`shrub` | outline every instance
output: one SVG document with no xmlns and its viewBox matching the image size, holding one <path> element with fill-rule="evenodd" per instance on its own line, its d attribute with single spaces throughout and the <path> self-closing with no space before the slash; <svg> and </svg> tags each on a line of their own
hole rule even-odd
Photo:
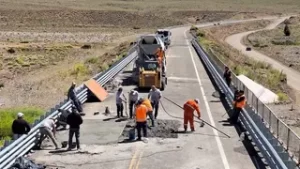
<svg viewBox="0 0 300 169">
<path fill-rule="evenodd" d="M 12 135 L 11 126 L 13 121 L 16 117 L 17 113 L 20 112 L 24 113 L 24 119 L 29 122 L 28 123 L 32 124 L 35 120 L 40 118 L 40 117 L 44 112 L 43 110 L 36 107 L 21 107 L 17 108 L 11 108 L 1 109 L 0 112 L 0 140 L 8 140 Z"/>
<path fill-rule="evenodd" d="M 278 99 L 281 103 L 282 102 L 287 101 L 289 99 L 287 95 L 288 94 L 286 94 L 282 92 L 279 92 L 277 93 Z"/>
<path fill-rule="evenodd" d="M 76 77 L 81 76 L 83 76 L 89 74 L 90 72 L 87 67 L 87 66 L 82 63 L 79 63 L 75 64 L 72 71 L 71 70 L 71 75 L 75 75 Z"/>
</svg>

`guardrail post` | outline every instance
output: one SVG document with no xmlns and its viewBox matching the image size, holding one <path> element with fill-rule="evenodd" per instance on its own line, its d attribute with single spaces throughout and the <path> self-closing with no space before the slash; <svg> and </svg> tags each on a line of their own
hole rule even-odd
<svg viewBox="0 0 300 169">
<path fill-rule="evenodd" d="M 277 127 L 276 125 L 276 130 L 277 140 L 279 137 L 279 119 L 277 119 L 276 123 Z"/>
<path fill-rule="evenodd" d="M 258 102 L 259 100 L 256 96 L 256 112 L 258 115 L 259 108 L 258 110 L 259 105 Z"/>
<path fill-rule="evenodd" d="M 265 121 L 264 118 L 265 120 L 265 105 L 263 105 L 262 114 L 262 120 Z"/>
<path fill-rule="evenodd" d="M 269 129 L 271 130 L 272 119 L 271 114 L 271 110 L 269 109 L 268 108 L 269 112 Z"/>
<path fill-rule="evenodd" d="M 288 127 L 287 140 L 287 144 L 286 142 L 287 148 L 288 151 L 289 149 L 289 145 L 290 133 L 290 129 Z"/>
</svg>

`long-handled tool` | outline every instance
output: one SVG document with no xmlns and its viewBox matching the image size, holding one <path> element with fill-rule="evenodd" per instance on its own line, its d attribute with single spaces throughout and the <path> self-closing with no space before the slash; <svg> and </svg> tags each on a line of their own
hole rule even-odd
<svg viewBox="0 0 300 169">
<path fill-rule="evenodd" d="M 231 137 L 222 131 L 213 126 L 204 120 L 200 119 L 202 122 L 208 125 L 218 131 L 223 134 L 229 138 L 231 138 Z M 180 106 L 180 105 L 169 99 L 164 96 L 163 95 L 164 98 L 178 107 L 182 109 L 184 108 Z"/>
</svg>

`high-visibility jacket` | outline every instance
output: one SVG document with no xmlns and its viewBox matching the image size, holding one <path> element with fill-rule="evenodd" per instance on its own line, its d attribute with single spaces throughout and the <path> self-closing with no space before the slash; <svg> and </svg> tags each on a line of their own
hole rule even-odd
<svg viewBox="0 0 300 169">
<path fill-rule="evenodd" d="M 236 101 L 233 102 L 236 108 L 244 108 L 246 104 L 246 100 L 245 95 L 240 95 L 242 96 L 238 96 L 236 100 Z"/>
<path fill-rule="evenodd" d="M 162 58 L 163 60 L 164 55 L 164 51 L 162 49 L 158 48 L 155 53 L 156 53 L 157 57 Z"/>
<path fill-rule="evenodd" d="M 201 115 L 200 113 L 200 109 L 198 104 L 192 99 L 189 100 L 185 103 L 183 107 L 184 107 L 184 114 L 188 116 L 193 116 L 193 111 L 194 113 L 195 109 L 199 117 Z"/>
<path fill-rule="evenodd" d="M 147 116 L 148 108 L 144 105 L 142 104 L 136 107 L 136 122 L 143 122 L 147 121 Z"/>
<path fill-rule="evenodd" d="M 153 109 L 151 103 L 149 99 L 145 99 L 142 104 L 146 106 L 148 109 L 148 111 L 153 111 Z"/>
</svg>

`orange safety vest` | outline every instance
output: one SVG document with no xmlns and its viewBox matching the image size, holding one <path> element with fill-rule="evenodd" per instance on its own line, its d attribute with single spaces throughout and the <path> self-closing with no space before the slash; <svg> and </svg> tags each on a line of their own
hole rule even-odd
<svg viewBox="0 0 300 169">
<path fill-rule="evenodd" d="M 193 116 L 194 109 L 195 110 L 196 110 L 198 115 L 200 116 L 200 112 L 198 104 L 193 100 L 191 99 L 192 100 L 188 100 L 184 105 L 184 111 L 185 115 L 189 115 Z"/>
<path fill-rule="evenodd" d="M 142 104 L 146 106 L 148 109 L 148 111 L 152 111 L 153 109 L 151 103 L 149 99 L 145 99 L 143 103 Z"/>
<path fill-rule="evenodd" d="M 143 122 L 147 121 L 147 116 L 148 108 L 144 105 L 143 104 L 139 105 L 136 109 L 136 122 Z"/>
<path fill-rule="evenodd" d="M 244 108 L 246 104 L 246 100 L 245 95 L 240 95 L 242 96 L 238 97 L 239 100 L 240 97 L 244 97 L 244 99 L 242 101 L 238 102 L 233 102 L 237 105 L 234 105 L 238 108 Z"/>
</svg>

